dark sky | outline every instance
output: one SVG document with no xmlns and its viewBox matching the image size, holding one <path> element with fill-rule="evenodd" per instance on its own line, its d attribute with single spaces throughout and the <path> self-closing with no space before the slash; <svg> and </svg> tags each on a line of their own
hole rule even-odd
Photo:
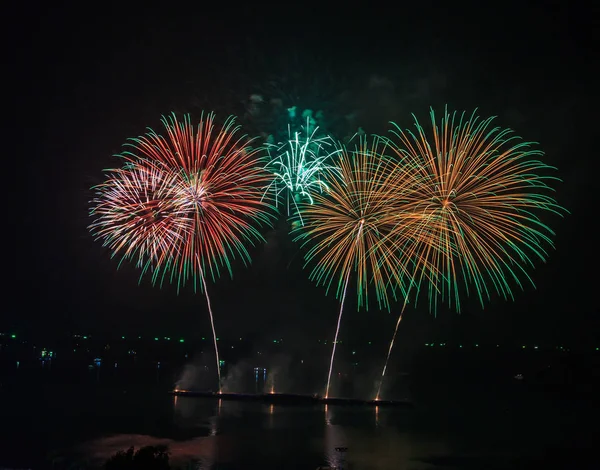
<svg viewBox="0 0 600 470">
<path fill-rule="evenodd" d="M 138 273 L 130 266 L 117 271 L 116 264 L 87 231 L 90 187 L 102 180 L 102 169 L 119 164 L 114 156 L 126 138 L 142 134 L 147 126 L 158 127 L 160 115 L 175 110 L 198 116 L 201 109 L 241 115 L 249 93 L 264 93 L 273 79 L 282 94 L 299 95 L 300 106 L 316 106 L 315 101 L 342 96 L 339 112 L 357 112 L 366 131 L 378 131 L 382 122 L 392 119 L 408 125 L 411 112 L 425 120 L 429 106 L 470 111 L 477 107 L 484 116 L 497 115 L 499 125 L 513 128 L 528 140 L 539 141 L 548 163 L 558 166 L 564 182 L 558 188 L 558 200 L 573 213 L 565 219 L 551 218 L 547 222 L 556 229 L 556 252 L 532 273 L 538 290 L 528 287 L 511 302 L 496 299 L 484 309 L 468 304 L 461 315 L 442 311 L 436 319 L 422 307 L 408 310 L 405 339 L 431 337 L 557 341 L 594 340 L 599 339 L 597 220 L 597 112 L 597 76 L 593 71 L 598 25 L 597 13 L 569 1 L 537 8 L 502 2 L 487 9 L 448 1 L 443 9 L 425 2 L 392 10 L 366 3 L 337 10 L 306 4 L 235 7 L 233 3 L 196 10 L 105 10 L 101 3 L 89 8 L 85 2 L 75 8 L 56 9 L 28 4 L 27 10 L 14 12 L 7 45 L 8 104 L 8 160 L 17 164 L 13 174 L 4 174 L 10 193 L 9 225 L 4 229 L 15 242 L 6 245 L 12 269 L 6 269 L 9 300 L 0 317 L 0 328 L 47 334 L 73 331 L 154 334 L 206 334 L 209 328 L 204 297 L 186 291 L 177 297 L 174 287 L 152 288 L 147 280 L 138 287 Z M 249 270 L 237 264 L 233 281 L 224 278 L 209 287 L 221 335 L 332 336 L 338 303 L 306 279 L 298 249 L 281 229 L 266 234 L 269 244 L 254 251 L 255 264 Z M 394 317 L 375 309 L 357 313 L 350 302 L 343 333 L 349 337 L 389 340 Z"/>
</svg>

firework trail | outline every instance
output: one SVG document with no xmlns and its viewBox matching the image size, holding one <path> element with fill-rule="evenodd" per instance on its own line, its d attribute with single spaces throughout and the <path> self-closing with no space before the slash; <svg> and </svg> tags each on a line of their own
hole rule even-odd
<svg viewBox="0 0 600 470">
<path fill-rule="evenodd" d="M 244 135 L 238 135 L 240 127 L 235 125 L 234 118 L 229 117 L 221 127 L 215 126 L 213 114 L 203 115 L 196 129 L 192 124 L 190 117 L 186 115 L 181 122 L 174 115 L 162 119 L 166 137 L 151 130 L 144 136 L 131 139 L 122 155 L 125 161 L 123 169 L 110 170 L 104 183 L 96 187 L 96 197 L 92 202 L 91 216 L 95 218 L 89 229 L 112 251 L 112 256 L 120 255 L 122 259 L 135 259 L 136 265 L 143 269 L 140 278 L 147 272 L 152 272 L 152 283 L 168 281 L 177 284 L 178 290 L 188 282 L 192 282 L 195 291 L 199 288 L 205 293 L 211 322 L 219 380 L 219 392 L 221 386 L 220 367 L 213 314 L 206 286 L 206 274 L 210 272 L 213 282 L 224 268 L 232 275 L 231 261 L 238 256 L 246 265 L 251 260 L 244 244 L 263 240 L 258 229 L 272 220 L 272 206 L 263 194 L 270 177 L 264 170 L 262 148 L 251 148 L 252 141 Z"/>
<path fill-rule="evenodd" d="M 285 200 L 288 216 L 296 215 L 301 224 L 303 221 L 297 206 L 303 201 L 314 202 L 313 193 L 321 193 L 327 190 L 327 184 L 322 175 L 326 172 L 337 172 L 338 168 L 327 162 L 340 151 L 331 136 L 317 137 L 318 127 L 310 126 L 309 117 L 307 123 L 302 132 L 292 132 L 288 125 L 288 141 L 276 145 L 267 143 L 267 148 L 271 157 L 266 169 L 272 174 L 273 179 L 266 189 L 267 192 L 272 192 L 277 205 L 282 196 Z M 293 204 L 293 213 L 289 208 Z"/>
<path fill-rule="evenodd" d="M 511 283 L 523 289 L 522 278 L 534 284 L 527 270 L 534 267 L 534 259 L 545 261 L 548 255 L 547 247 L 553 248 L 553 232 L 540 218 L 541 214 L 551 212 L 562 216 L 567 212 L 555 202 L 550 184 L 559 179 L 548 174 L 554 169 L 539 160 L 543 153 L 532 148 L 533 143 L 523 141 L 510 131 L 491 126 L 493 118 L 481 120 L 474 113 L 469 117 L 446 111 L 438 126 L 433 109 L 431 115 L 432 132 L 429 136 L 415 118 L 416 132 L 404 131 L 394 124 L 391 138 L 386 140 L 394 153 L 411 167 L 419 184 L 415 185 L 386 240 L 402 253 L 404 269 L 399 274 L 410 272 L 412 285 L 418 290 L 424 279 L 427 286 L 430 310 L 436 311 L 440 299 L 459 312 L 461 287 L 467 296 L 474 291 L 482 307 L 494 292 L 506 299 L 513 298 Z M 395 330 L 382 375 L 382 381 L 407 298 Z"/>
<path fill-rule="evenodd" d="M 403 194 L 398 182 L 403 179 L 397 174 L 404 171 L 403 167 L 381 156 L 385 146 L 383 140 L 375 139 L 370 145 L 366 139 L 362 139 L 353 152 L 341 147 L 336 163 L 339 171 L 325 170 L 323 176 L 328 188 L 326 192 L 313 194 L 314 204 L 305 203 L 300 205 L 300 212 L 305 224 L 296 228 L 300 233 L 295 240 L 303 240 L 303 245 L 311 245 L 305 256 L 306 262 L 315 264 L 310 274 L 310 279 L 326 286 L 327 292 L 337 280 L 336 298 L 340 298 L 341 303 L 331 357 L 325 396 L 329 395 L 330 381 L 347 288 L 352 272 L 356 272 L 356 288 L 359 308 L 368 304 L 368 284 L 373 284 L 380 307 L 390 308 L 388 291 L 391 273 L 397 269 L 394 265 L 395 255 L 389 252 L 390 245 L 385 242 L 386 229 L 393 226 L 395 214 L 392 207 L 400 202 Z"/>
</svg>

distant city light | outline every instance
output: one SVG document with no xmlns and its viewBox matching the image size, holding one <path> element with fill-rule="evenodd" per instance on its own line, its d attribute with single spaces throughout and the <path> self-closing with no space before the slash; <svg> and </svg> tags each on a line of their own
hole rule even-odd
<svg viewBox="0 0 600 470">
<path fill-rule="evenodd" d="M 503 347 L 507 351 L 520 349 L 523 351 L 527 349 L 542 352 L 554 349 L 555 351 L 570 352 L 578 350 L 578 348 L 572 349 L 569 346 L 545 344 L 541 346 L 535 343 L 517 344 L 507 344 L 496 344 L 496 348 Z M 449 343 L 443 342 L 436 343 L 432 342 L 420 343 L 426 347 L 443 348 L 450 344 L 450 348 L 458 348 L 462 349 L 471 347 L 478 348 L 482 346 L 484 350 L 494 347 L 494 343 L 485 343 L 481 345 L 478 343 L 467 343 L 467 345 L 453 342 Z M 38 349 L 37 358 L 42 358 L 49 363 L 51 356 L 53 361 L 56 357 L 56 352 L 49 351 L 47 348 L 37 347 L 34 345 L 30 345 L 34 350 Z M 98 341 L 104 341 L 99 336 L 75 334 L 68 336 L 76 339 L 89 340 L 94 336 L 94 341 L 87 345 L 89 353 L 92 349 L 91 346 Z M 4 338 L 7 346 L 9 345 L 8 339 L 19 339 L 19 343 L 28 343 L 15 333 L 6 332 L 0 334 L 0 338 Z M 149 336 L 146 340 L 154 338 L 154 341 L 173 341 L 182 344 L 186 342 L 185 338 L 169 337 L 153 337 Z M 101 349 L 106 350 L 116 347 L 115 343 L 118 343 L 118 337 L 112 339 L 102 343 Z M 72 347 L 74 353 L 83 353 L 86 349 L 86 345 L 82 346 L 78 341 Z M 319 339 L 318 343 L 325 345 L 343 344 L 341 340 L 328 342 L 330 340 Z M 600 352 L 600 346 L 587 345 L 583 348 L 589 352 Z M 359 349 L 350 349 L 353 345 L 351 345 L 348 351 L 354 356 L 362 354 L 360 350 L 362 346 L 355 345 Z M 278 338 L 269 340 L 265 339 L 269 345 L 272 340 L 272 344 L 282 345 L 284 338 Z M 127 341 L 131 342 L 135 340 L 136 336 L 121 335 L 121 339 L 123 342 Z M 230 349 L 235 349 L 233 337 L 226 337 L 225 342 L 230 345 Z M 368 341 L 360 344 L 364 345 L 372 345 L 374 341 Z M 129 355 L 135 354 L 134 350 L 126 350 Z M 210 337 L 201 337 L 202 341 L 210 340 Z M 244 341 L 243 337 L 238 337 L 238 341 Z M 255 354 L 262 355 L 261 351 L 256 351 Z M 197 340 L 193 338 L 189 341 L 193 343 Z M 216 337 L 216 341 L 220 341 L 221 337 Z M 142 335 L 136 338 L 142 338 Z M 95 362 L 91 363 L 96 366 Z M 351 364 L 356 365 L 353 361 Z"/>
</svg>

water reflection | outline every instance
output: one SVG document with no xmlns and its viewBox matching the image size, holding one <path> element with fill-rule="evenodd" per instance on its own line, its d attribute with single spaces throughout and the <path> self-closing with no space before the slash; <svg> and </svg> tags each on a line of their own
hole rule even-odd
<svg viewBox="0 0 600 470">
<path fill-rule="evenodd" d="M 324 443 L 324 453 L 327 464 L 332 467 L 337 468 L 343 468 L 345 452 L 341 452 L 339 448 L 346 448 L 348 444 L 345 436 L 343 427 L 329 423 L 325 428 L 323 445 Z"/>
<path fill-rule="evenodd" d="M 366 436 L 354 429 L 346 429 L 346 440 L 348 444 L 347 463 L 354 468 L 369 468 L 375 470 L 394 469 L 407 469 L 414 470 L 431 468 L 431 465 L 425 462 L 427 456 L 448 454 L 449 450 L 446 444 L 435 439 L 425 436 L 414 435 L 404 432 L 388 429 L 384 432 L 379 432 Z"/>
<path fill-rule="evenodd" d="M 327 404 L 324 405 L 325 420 L 325 424 L 329 426 L 330 424 L 331 426 L 331 417 L 329 412 L 329 408 Z"/>
<path fill-rule="evenodd" d="M 386 408 L 340 407 L 333 405 L 302 407 L 179 397 L 174 397 L 171 402 L 174 427 L 181 439 L 158 438 L 141 434 L 122 434 L 89 442 L 86 448 L 87 454 L 97 462 L 105 460 L 118 451 L 134 446 L 138 448 L 148 445 L 166 445 L 170 448 L 172 467 L 184 466 L 195 460 L 197 469 L 208 469 L 223 465 L 258 465 L 262 468 L 281 468 L 292 462 L 299 468 L 314 468 L 323 465 L 347 469 L 358 468 L 412 470 L 430 468 L 425 463 L 426 457 L 448 454 L 449 448 L 445 443 L 430 437 L 397 431 L 397 426 L 402 427 L 403 416 L 398 412 L 392 417 L 393 427 L 385 426 L 394 411 Z"/>
<path fill-rule="evenodd" d="M 192 418 L 196 412 L 196 407 L 202 403 L 198 400 L 194 400 L 187 397 L 182 397 L 174 396 L 173 407 L 177 418 L 182 418 L 185 420 Z"/>
</svg>

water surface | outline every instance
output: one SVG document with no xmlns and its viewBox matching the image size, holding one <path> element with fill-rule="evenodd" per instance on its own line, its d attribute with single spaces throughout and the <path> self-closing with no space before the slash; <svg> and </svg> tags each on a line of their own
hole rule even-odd
<svg viewBox="0 0 600 470">
<path fill-rule="evenodd" d="M 170 447 L 172 464 L 182 465 L 194 459 L 201 469 L 281 468 L 313 469 L 320 465 L 344 465 L 349 469 L 398 469 L 595 468 L 589 462 L 598 412 L 583 400 L 566 400 L 517 387 L 500 392 L 486 391 L 434 390 L 412 409 L 350 406 L 291 406 L 170 396 L 163 387 L 48 386 L 18 390 L 14 387 L 2 390 L 2 448 L 0 466 L 43 468 L 42 462 L 50 456 L 77 456 L 93 465 L 99 465 L 117 451 L 133 446 L 164 444 Z M 345 455 L 335 450 L 340 446 L 349 448 Z"/>
</svg>

